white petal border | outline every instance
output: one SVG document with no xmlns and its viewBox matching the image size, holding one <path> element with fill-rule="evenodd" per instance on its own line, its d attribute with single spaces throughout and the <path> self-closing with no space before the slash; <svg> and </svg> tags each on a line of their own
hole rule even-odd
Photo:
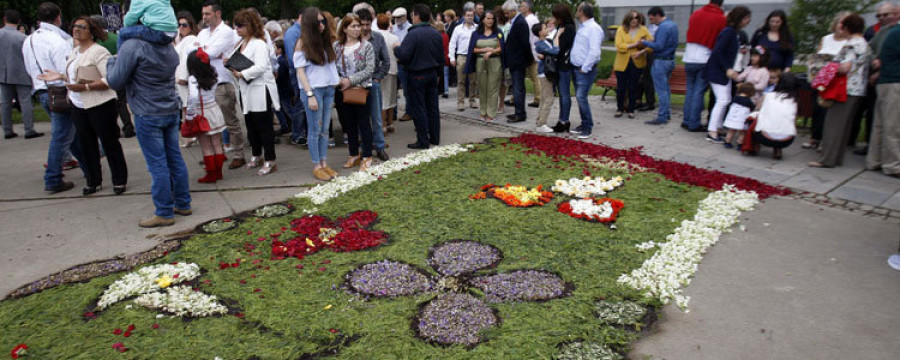
<svg viewBox="0 0 900 360">
<path fill-rule="evenodd" d="M 304 192 L 297 194 L 296 198 L 307 198 L 317 205 L 321 204 L 344 193 L 374 182 L 391 174 L 412 167 L 439 159 L 450 157 L 469 151 L 472 145 L 463 146 L 458 144 L 439 146 L 409 154 L 403 157 L 392 159 L 371 168 L 366 172 L 355 172 L 349 175 L 337 177 L 330 182 L 318 185 Z"/>
<path fill-rule="evenodd" d="M 646 296 L 660 299 L 665 305 L 673 300 L 685 313 L 690 311 L 686 308 L 691 297 L 683 295 L 683 288 L 688 285 L 699 264 L 708 248 L 716 243 L 723 232 L 730 232 L 733 225 L 737 223 L 741 212 L 751 210 L 760 200 L 755 192 L 736 189 L 734 185 L 725 185 L 721 190 L 710 193 L 700 204 L 693 220 L 684 220 L 674 233 L 667 236 L 665 243 L 657 243 L 659 250 L 639 268 L 634 270 L 629 274 L 623 274 L 618 278 L 618 282 L 646 292 Z M 639 248 L 650 244 L 640 244 Z"/>
</svg>

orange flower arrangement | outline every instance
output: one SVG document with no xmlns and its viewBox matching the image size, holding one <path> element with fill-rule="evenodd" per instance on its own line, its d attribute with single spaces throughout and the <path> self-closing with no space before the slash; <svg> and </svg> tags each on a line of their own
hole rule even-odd
<svg viewBox="0 0 900 360">
<path fill-rule="evenodd" d="M 542 206 L 551 201 L 554 196 L 552 192 L 542 190 L 542 185 L 538 185 L 537 187 L 530 189 L 524 186 L 507 184 L 501 187 L 493 184 L 488 184 L 481 187 L 480 192 L 469 196 L 470 199 L 480 199 L 495 198 L 510 206 L 517 207 L 521 207 Z"/>
</svg>

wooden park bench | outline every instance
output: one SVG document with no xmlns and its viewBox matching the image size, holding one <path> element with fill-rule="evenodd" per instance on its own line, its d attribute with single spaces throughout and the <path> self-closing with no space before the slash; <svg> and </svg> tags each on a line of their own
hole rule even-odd
<svg viewBox="0 0 900 360">
<path fill-rule="evenodd" d="M 669 80 L 670 89 L 670 93 L 675 94 L 685 94 L 687 85 L 685 68 L 684 65 L 676 65 L 674 68 Z M 597 80 L 596 86 L 603 88 L 601 99 L 604 100 L 606 95 L 609 91 L 615 92 L 617 88 L 617 80 L 615 76 L 615 71 L 611 72 L 610 78 Z"/>
</svg>

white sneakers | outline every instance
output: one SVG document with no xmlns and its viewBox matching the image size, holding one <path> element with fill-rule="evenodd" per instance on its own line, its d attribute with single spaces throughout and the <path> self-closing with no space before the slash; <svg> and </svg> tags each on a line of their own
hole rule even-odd
<svg viewBox="0 0 900 360">
<path fill-rule="evenodd" d="M 890 256 L 887 261 L 888 265 L 894 269 L 900 271 L 900 254 L 895 254 L 891 256 Z"/>
<path fill-rule="evenodd" d="M 543 126 L 536 127 L 535 131 L 541 133 L 552 133 L 553 131 L 554 130 L 546 125 L 541 125 Z"/>
</svg>

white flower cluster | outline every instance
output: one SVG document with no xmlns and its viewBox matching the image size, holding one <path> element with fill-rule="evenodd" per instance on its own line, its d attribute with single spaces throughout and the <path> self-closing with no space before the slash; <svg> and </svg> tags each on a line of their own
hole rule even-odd
<svg viewBox="0 0 900 360">
<path fill-rule="evenodd" d="M 178 316 L 204 317 L 216 314 L 223 314 L 227 312 L 227 308 L 217 302 L 216 296 L 208 295 L 198 291 L 193 291 L 189 286 L 176 286 L 167 288 L 165 293 L 160 292 L 145 294 L 141 295 L 134 300 L 136 304 L 153 309 L 165 311 Z"/>
<path fill-rule="evenodd" d="M 623 179 L 619 176 L 606 180 L 602 177 L 594 180 L 590 177 L 586 177 L 582 179 L 572 178 L 568 181 L 564 180 L 557 180 L 551 190 L 555 192 L 559 192 L 571 196 L 582 198 L 597 196 L 602 196 L 623 184 Z"/>
<path fill-rule="evenodd" d="M 157 291 L 164 287 L 160 285 L 159 280 L 165 278 L 169 284 L 175 284 L 194 279 L 200 275 L 200 269 L 198 265 L 191 263 L 179 263 L 177 264 L 162 264 L 144 267 L 137 271 L 125 275 L 122 279 L 118 280 L 108 287 L 106 291 L 102 294 L 97 306 L 97 310 L 102 310 L 126 298 L 133 296 Z"/>
<path fill-rule="evenodd" d="M 392 159 L 372 167 L 366 172 L 355 172 L 350 175 L 337 177 L 330 182 L 319 185 L 305 192 L 297 194 L 297 198 L 308 198 L 315 204 L 321 204 L 342 194 L 371 183 L 392 173 L 439 159 L 453 156 L 468 151 L 469 147 L 456 144 L 440 146 L 413 153 L 403 157 Z"/>
<path fill-rule="evenodd" d="M 652 249 L 658 245 L 660 245 L 653 241 L 649 241 L 636 245 L 636 247 L 639 251 L 644 252 L 648 250 Z"/>
<path fill-rule="evenodd" d="M 589 198 L 590 199 L 575 199 L 569 200 L 569 204 L 571 205 L 573 214 L 590 216 L 590 217 L 595 219 L 599 218 L 603 219 L 608 218 L 613 215 L 613 209 L 611 205 L 608 201 L 605 201 L 599 205 L 595 204 L 594 200 Z"/>
<path fill-rule="evenodd" d="M 720 235 L 736 223 L 741 212 L 750 210 L 759 202 L 757 193 L 739 190 L 731 185 L 725 185 L 723 189 L 712 193 L 705 199 L 700 202 L 699 208 L 693 220 L 685 220 L 674 233 L 666 237 L 667 242 L 658 245 L 660 249 L 654 256 L 644 262 L 641 267 L 619 277 L 618 282 L 640 290 L 645 290 L 648 297 L 658 297 L 664 304 L 674 299 L 678 306 L 687 312 L 688 296 L 683 295 L 683 286 L 690 284 L 690 279 L 698 267 L 704 253 L 718 240 Z"/>
</svg>

